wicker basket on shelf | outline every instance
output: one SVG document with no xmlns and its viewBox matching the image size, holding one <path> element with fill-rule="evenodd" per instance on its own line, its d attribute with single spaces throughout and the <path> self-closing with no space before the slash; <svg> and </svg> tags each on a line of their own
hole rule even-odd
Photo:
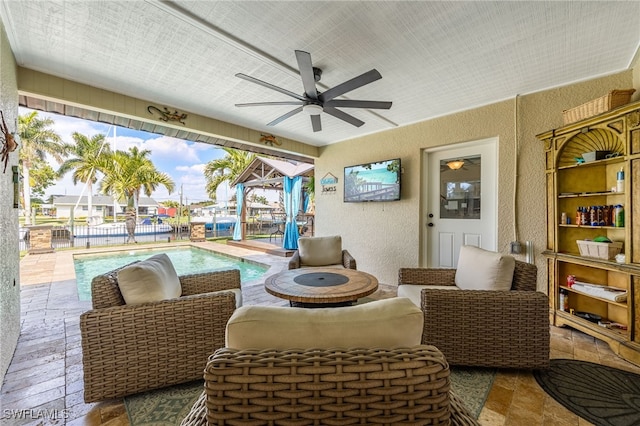
<svg viewBox="0 0 640 426">
<path fill-rule="evenodd" d="M 614 242 L 610 243 L 602 242 L 597 242 L 586 240 L 577 240 L 577 242 L 581 256 L 597 258 L 605 260 L 610 260 L 614 259 L 616 255 L 620 253 L 623 245 L 623 242 Z"/>
<path fill-rule="evenodd" d="M 631 96 L 635 91 L 635 89 L 626 89 L 624 90 L 611 90 L 608 94 L 585 103 L 576 107 L 563 111 L 563 119 L 565 125 L 579 121 L 608 111 L 626 104 L 630 102 Z"/>
</svg>

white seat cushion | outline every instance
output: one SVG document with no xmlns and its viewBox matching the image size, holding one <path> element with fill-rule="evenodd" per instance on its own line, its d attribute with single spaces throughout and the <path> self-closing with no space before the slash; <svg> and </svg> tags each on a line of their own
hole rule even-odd
<svg viewBox="0 0 640 426">
<path fill-rule="evenodd" d="M 136 304 L 160 301 L 180 297 L 182 292 L 180 282 L 175 269 L 169 258 L 166 254 L 162 253 L 151 257 L 143 261 L 128 266 L 120 270 L 117 275 L 118 285 L 126 304 Z"/>
<path fill-rule="evenodd" d="M 458 286 L 448 285 L 422 285 L 407 284 L 403 285 L 398 285 L 397 296 L 407 298 L 413 302 L 416 306 L 421 307 L 421 293 L 423 289 L 446 290 L 459 290 Z"/>
<path fill-rule="evenodd" d="M 486 250 L 472 246 L 463 246 L 460 251 L 458 263 L 455 276 L 455 282 L 458 287 L 463 290 L 502 290 L 506 291 L 511 289 L 515 264 L 515 259 L 511 256 Z"/>
<path fill-rule="evenodd" d="M 329 236 L 325 237 L 300 237 L 298 240 L 298 249 L 301 265 L 308 266 L 324 266 L 342 263 L 342 245 L 340 236 Z"/>
<path fill-rule="evenodd" d="M 237 349 L 290 349 L 331 348 L 335 347 L 350 348 L 382 348 L 405 347 L 419 345 L 421 341 L 424 319 L 422 311 L 409 300 L 405 298 L 392 298 L 354 306 L 331 308 L 304 308 L 265 306 L 246 306 L 236 309 L 227 324 L 226 335 L 226 347 Z"/>
</svg>

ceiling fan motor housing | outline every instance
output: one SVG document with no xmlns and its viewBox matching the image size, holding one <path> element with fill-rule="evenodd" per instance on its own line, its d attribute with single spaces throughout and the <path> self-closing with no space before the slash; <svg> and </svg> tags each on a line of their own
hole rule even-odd
<svg viewBox="0 0 640 426">
<path fill-rule="evenodd" d="M 313 71 L 314 79 L 317 83 L 318 82 L 321 80 L 322 73 L 322 69 L 321 69 L 317 67 L 313 67 Z"/>
</svg>

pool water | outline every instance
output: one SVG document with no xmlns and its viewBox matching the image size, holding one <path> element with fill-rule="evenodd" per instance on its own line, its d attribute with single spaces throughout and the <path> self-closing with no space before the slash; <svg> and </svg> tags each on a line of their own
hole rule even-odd
<svg viewBox="0 0 640 426">
<path fill-rule="evenodd" d="M 232 268 L 239 269 L 242 282 L 250 281 L 259 278 L 267 271 L 267 267 L 254 264 L 239 259 L 217 254 L 211 251 L 190 247 L 188 248 L 178 248 L 157 250 L 138 250 L 100 255 L 75 255 L 74 261 L 79 300 L 91 300 L 91 280 L 96 276 L 110 271 L 138 260 L 143 260 L 160 253 L 166 253 L 171 260 L 178 275 L 184 275 Z"/>
</svg>

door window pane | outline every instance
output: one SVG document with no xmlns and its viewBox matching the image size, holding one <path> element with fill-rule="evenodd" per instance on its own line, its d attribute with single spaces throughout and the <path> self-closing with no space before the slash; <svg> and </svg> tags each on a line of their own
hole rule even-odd
<svg viewBox="0 0 640 426">
<path fill-rule="evenodd" d="M 440 160 L 440 219 L 480 219 L 481 211 L 481 156 L 474 156 L 470 157 L 444 160 Z"/>
</svg>

